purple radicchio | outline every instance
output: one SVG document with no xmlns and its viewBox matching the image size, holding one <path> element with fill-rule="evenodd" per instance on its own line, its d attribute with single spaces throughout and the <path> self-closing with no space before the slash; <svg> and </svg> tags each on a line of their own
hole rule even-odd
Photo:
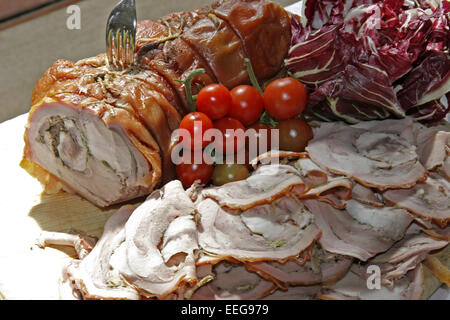
<svg viewBox="0 0 450 320">
<path fill-rule="evenodd" d="M 442 99 L 450 90 L 450 58 L 449 53 L 450 31 L 450 2 L 443 0 L 415 1 L 383 0 L 304 0 L 300 9 L 301 15 L 292 19 L 292 45 L 286 63 L 288 71 L 308 87 L 310 94 L 307 112 L 323 120 L 343 120 L 350 123 L 392 117 L 400 118 L 410 115 L 424 122 L 435 122 L 445 117 L 448 111 L 448 100 Z"/>
</svg>

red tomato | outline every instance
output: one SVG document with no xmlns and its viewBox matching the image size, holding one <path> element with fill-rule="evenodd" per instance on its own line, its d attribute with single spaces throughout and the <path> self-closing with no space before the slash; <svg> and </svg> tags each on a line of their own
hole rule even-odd
<svg viewBox="0 0 450 320">
<path fill-rule="evenodd" d="M 206 114 L 199 112 L 191 112 L 184 117 L 181 122 L 179 128 L 187 130 L 190 134 L 190 140 L 186 141 L 181 135 L 180 140 L 185 148 L 192 150 L 198 150 L 203 148 L 207 146 L 210 142 L 208 141 L 204 141 L 203 138 L 205 131 L 213 128 L 213 124 L 210 118 Z M 201 139 L 201 141 L 195 141 L 195 139 Z"/>
<path fill-rule="evenodd" d="M 258 90 L 251 86 L 246 85 L 242 85 L 235 88 L 231 91 L 232 101 L 231 109 L 228 114 L 229 116 L 238 120 L 246 126 L 248 126 L 256 122 L 260 117 L 264 110 L 264 102 L 263 98 L 261 94 Z"/>
<path fill-rule="evenodd" d="M 230 117 L 226 117 L 221 119 L 214 122 L 214 127 L 222 132 L 223 140 L 216 142 L 217 146 L 217 151 L 224 154 L 228 151 L 229 152 L 235 152 L 243 148 L 245 144 L 245 138 L 244 136 L 245 132 L 245 128 L 243 124 L 238 120 L 234 119 Z M 231 149 L 231 145 L 234 140 L 234 149 L 229 150 L 227 149 Z M 242 138 L 238 139 L 239 132 L 243 134 Z M 239 129 L 243 131 L 235 131 Z M 228 130 L 232 130 L 231 132 L 227 132 Z"/>
<path fill-rule="evenodd" d="M 212 174 L 214 170 L 214 166 L 203 163 L 201 164 L 181 164 L 176 166 L 176 171 L 178 178 L 186 188 L 190 187 L 196 180 L 200 180 L 200 183 L 204 185 L 210 181 Z"/>
<path fill-rule="evenodd" d="M 231 108 L 232 100 L 230 92 L 226 87 L 220 84 L 211 84 L 201 89 L 198 94 L 196 103 L 197 111 L 202 112 L 209 116 L 213 120 L 217 120 L 226 116 L 230 109 Z"/>
<path fill-rule="evenodd" d="M 294 117 L 303 112 L 307 105 L 308 95 L 305 86 L 296 79 L 288 77 L 287 78 L 278 79 L 270 83 L 266 88 L 264 94 L 264 103 L 266 111 L 273 117 L 279 120 L 286 120 Z"/>
</svg>

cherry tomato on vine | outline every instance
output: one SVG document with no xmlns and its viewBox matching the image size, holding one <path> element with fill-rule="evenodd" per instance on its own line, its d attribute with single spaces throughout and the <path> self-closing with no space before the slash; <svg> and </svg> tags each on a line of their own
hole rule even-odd
<svg viewBox="0 0 450 320">
<path fill-rule="evenodd" d="M 246 126 L 248 126 L 256 122 L 260 117 L 264 110 L 264 101 L 262 96 L 260 92 L 255 88 L 251 86 L 247 85 L 242 85 L 237 87 L 236 87 L 231 91 L 232 103 L 230 111 L 228 113 L 229 116 L 238 120 Z"/>
<path fill-rule="evenodd" d="M 204 141 L 203 138 L 205 131 L 213 128 L 213 124 L 210 118 L 205 114 L 201 112 L 191 112 L 184 117 L 180 123 L 179 129 L 184 129 L 188 131 L 190 135 L 190 139 L 185 140 L 180 134 L 180 140 L 184 147 L 192 150 L 196 150 L 201 149 L 207 146 L 211 141 Z M 201 140 L 203 141 L 195 141 L 196 139 Z"/>
<path fill-rule="evenodd" d="M 209 116 L 211 120 L 217 120 L 226 116 L 230 109 L 231 108 L 232 100 L 230 91 L 224 86 L 220 84 L 210 84 L 201 89 L 198 94 L 196 103 L 197 111 L 202 112 Z"/>
<path fill-rule="evenodd" d="M 223 154 L 228 153 L 235 152 L 243 148 L 245 144 L 245 127 L 240 121 L 230 117 L 225 117 L 214 122 L 214 127 L 222 132 L 223 140 L 216 142 L 217 147 L 217 151 Z M 234 148 L 230 147 L 234 143 Z"/>
<path fill-rule="evenodd" d="M 304 151 L 308 143 L 313 137 L 313 132 L 311 128 L 305 121 L 298 119 L 290 119 L 280 122 L 276 127 L 279 131 L 279 148 L 283 151 L 302 152 Z"/>
<path fill-rule="evenodd" d="M 275 80 L 266 87 L 264 94 L 264 105 L 267 112 L 273 117 L 279 120 L 286 120 L 294 117 L 303 112 L 306 107 L 308 98 L 307 90 L 303 84 L 294 78 L 289 77 Z"/>
<path fill-rule="evenodd" d="M 215 167 L 213 172 L 212 179 L 213 185 L 220 186 L 227 183 L 236 181 L 243 180 L 249 177 L 249 171 L 246 165 L 242 164 L 220 164 Z"/>
<path fill-rule="evenodd" d="M 186 188 L 190 187 L 196 180 L 200 180 L 200 183 L 203 185 L 207 184 L 210 180 L 214 170 L 214 166 L 208 164 L 203 163 L 199 164 L 180 164 L 176 166 L 176 171 L 178 178 Z"/>
</svg>

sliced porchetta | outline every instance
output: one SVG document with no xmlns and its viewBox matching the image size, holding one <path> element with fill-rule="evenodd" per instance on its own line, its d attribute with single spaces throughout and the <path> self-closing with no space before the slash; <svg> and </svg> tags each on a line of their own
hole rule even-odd
<svg viewBox="0 0 450 320">
<path fill-rule="evenodd" d="M 379 253 L 386 251 L 397 241 L 403 237 L 406 230 L 413 220 L 413 217 L 405 210 L 389 207 L 379 208 L 365 205 L 354 200 L 347 201 L 347 206 L 345 210 L 339 210 L 324 202 L 310 199 L 312 200 L 304 200 L 305 205 L 313 213 L 315 223 L 322 232 L 319 243 L 323 249 L 329 252 L 354 257 L 360 260 L 365 261 Z"/>
<path fill-rule="evenodd" d="M 394 281 L 393 285 L 388 287 L 381 285 L 378 289 L 375 283 L 367 277 L 374 274 L 371 272 L 361 276 L 358 271 L 353 272 L 353 268 L 347 273 L 345 277 L 335 284 L 331 286 L 327 286 L 323 287 L 321 292 L 317 297 L 324 300 L 347 300 L 351 299 L 372 300 L 419 300 L 424 298 L 425 279 L 423 266 L 420 263 L 415 269 L 409 272 L 401 279 Z M 369 283 L 374 286 L 373 288 L 368 286 Z"/>
<path fill-rule="evenodd" d="M 415 269 L 418 264 L 422 263 L 431 251 L 441 249 L 448 245 L 448 241 L 439 240 L 425 234 L 413 232 L 415 233 L 409 233 L 400 241 L 394 244 L 388 251 L 378 255 L 373 258 L 366 263 L 368 265 L 379 265 L 381 272 L 382 279 L 381 277 L 382 284 L 388 285 L 392 285 L 394 280 L 399 279 L 405 275 L 409 271 Z"/>
<path fill-rule="evenodd" d="M 198 238 L 200 247 L 208 254 L 226 259 L 230 258 L 244 262 L 259 261 L 286 261 L 292 258 L 296 258 L 319 238 L 320 230 L 315 226 L 313 217 L 305 208 L 299 200 L 293 197 L 283 197 L 270 204 L 260 205 L 239 213 L 225 209 L 212 199 L 204 199 L 197 206 L 197 211 L 199 215 Z"/>
<path fill-rule="evenodd" d="M 243 264 L 237 264 L 223 261 L 213 266 L 214 279 L 194 292 L 191 298 L 193 300 L 253 300 L 260 299 L 272 293 L 276 288 L 275 284 L 262 278 L 255 273 L 248 271 Z"/>
<path fill-rule="evenodd" d="M 381 195 L 376 193 L 370 188 L 368 188 L 360 184 L 355 182 L 353 185 L 352 190 L 352 196 L 351 194 L 352 199 L 359 201 L 359 202 L 373 206 L 380 207 L 384 206 L 384 204 L 381 199 L 383 199 Z"/>
<path fill-rule="evenodd" d="M 297 193 L 303 193 L 306 187 L 304 182 L 294 167 L 287 165 L 265 165 L 260 167 L 247 179 L 235 182 L 228 183 L 222 186 L 207 188 L 202 191 L 202 196 L 206 198 L 211 198 L 215 200 L 222 206 L 233 209 L 240 209 L 244 210 L 260 204 L 268 203 L 289 193 L 295 188 Z"/>
<path fill-rule="evenodd" d="M 427 170 L 433 170 L 439 167 L 443 167 L 446 160 L 448 156 L 447 154 L 450 147 L 450 132 L 441 130 L 439 128 L 428 128 L 422 125 L 417 124 L 417 151 L 419 158 L 421 162 Z"/>
<path fill-rule="evenodd" d="M 38 178 L 44 186 L 47 192 L 55 192 L 61 189 L 78 194 L 101 207 L 135 198 L 149 193 L 163 178 L 162 167 L 166 166 L 165 174 L 167 179 L 173 177 L 174 170 L 168 161 L 169 151 L 173 142 L 170 139 L 171 130 L 176 128 L 180 118 L 176 110 L 163 96 L 144 80 L 138 77 L 130 79 L 131 75 L 109 72 L 104 54 L 93 58 L 82 60 L 76 63 L 59 59 L 44 75 L 35 88 L 25 138 L 24 158 L 21 164 L 30 174 Z M 142 74 L 142 78 L 150 78 L 150 74 Z"/>
<path fill-rule="evenodd" d="M 316 186 L 322 185 L 328 182 L 329 177 L 330 173 L 322 169 L 318 166 L 309 158 L 301 158 L 295 162 L 294 166 L 299 172 L 307 184 L 310 184 Z"/>
<path fill-rule="evenodd" d="M 352 196 L 352 181 L 345 177 L 340 176 L 336 177 L 330 177 L 326 183 L 319 185 L 315 185 L 310 187 L 306 192 L 298 194 L 299 199 L 317 198 L 330 204 L 336 208 L 340 209 L 344 209 L 346 206 L 346 200 L 349 200 Z"/>
<path fill-rule="evenodd" d="M 347 272 L 352 264 L 353 258 L 334 254 L 324 251 L 321 247 L 316 244 L 312 250 L 310 259 L 302 263 L 298 261 L 289 261 L 285 263 L 273 262 L 262 262 L 246 263 L 248 269 L 256 272 L 263 277 L 276 283 L 281 288 L 286 289 L 290 286 L 297 286 L 299 285 L 306 286 L 322 284 L 331 284 L 341 279 Z"/>
<path fill-rule="evenodd" d="M 188 289 L 197 283 L 197 279 L 195 261 L 198 249 L 196 225 L 193 218 L 195 208 L 193 203 L 184 190 L 180 181 L 175 180 L 165 185 L 162 189 L 153 192 L 142 205 L 137 208 L 125 226 L 126 239 L 116 251 L 114 259 L 117 268 L 126 281 L 142 294 L 147 297 L 156 297 L 162 299 L 173 293 Z"/>
<path fill-rule="evenodd" d="M 306 149 L 312 160 L 320 167 L 334 173 L 354 178 L 358 182 L 367 187 L 371 187 L 383 190 L 390 188 L 407 188 L 426 178 L 426 170 L 420 163 L 416 151 L 416 147 L 411 139 L 410 135 L 401 135 L 397 129 L 404 127 L 408 128 L 412 125 L 401 120 L 386 120 L 400 122 L 394 123 L 393 130 L 381 131 L 381 128 L 388 124 L 383 121 L 367 124 L 369 129 L 362 128 L 357 125 L 351 126 L 340 123 L 324 123 L 314 131 L 314 137 L 309 143 Z"/>
<path fill-rule="evenodd" d="M 268 152 L 261 154 L 254 158 L 250 159 L 249 163 L 255 170 L 260 164 L 264 165 L 271 164 L 288 164 L 292 161 L 296 161 L 299 159 L 308 159 L 309 155 L 305 152 L 294 152 L 288 151 L 272 150 L 268 151 Z"/>
<path fill-rule="evenodd" d="M 134 206 L 128 205 L 122 207 L 113 215 L 109 218 L 104 227 L 103 234 L 91 252 L 86 257 L 81 260 L 73 260 L 65 267 L 64 274 L 65 282 L 69 284 L 71 288 L 81 295 L 85 299 L 108 299 L 133 300 L 141 298 L 139 293 L 125 282 L 120 275 L 119 270 L 114 267 L 111 261 L 116 250 L 125 239 L 125 225 L 135 208 Z"/>
<path fill-rule="evenodd" d="M 447 225 L 450 219 L 450 205 L 449 201 L 450 197 L 450 184 L 448 180 L 435 173 L 432 173 L 425 182 L 416 184 L 414 187 L 407 189 L 396 189 L 388 190 L 382 194 L 384 199 L 398 207 L 403 208 L 426 221 L 432 221 L 443 227 Z"/>
</svg>

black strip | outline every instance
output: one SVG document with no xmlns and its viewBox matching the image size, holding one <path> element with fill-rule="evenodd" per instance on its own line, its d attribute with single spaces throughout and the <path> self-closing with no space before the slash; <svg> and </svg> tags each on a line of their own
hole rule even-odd
<svg viewBox="0 0 450 320">
<path fill-rule="evenodd" d="M 45 4 L 40 5 L 24 11 L 18 13 L 8 17 L 0 19 L 0 24 L 7 22 L 26 15 L 44 8 L 55 4 L 61 2 L 68 1 L 66 0 L 54 0 Z"/>
</svg>

